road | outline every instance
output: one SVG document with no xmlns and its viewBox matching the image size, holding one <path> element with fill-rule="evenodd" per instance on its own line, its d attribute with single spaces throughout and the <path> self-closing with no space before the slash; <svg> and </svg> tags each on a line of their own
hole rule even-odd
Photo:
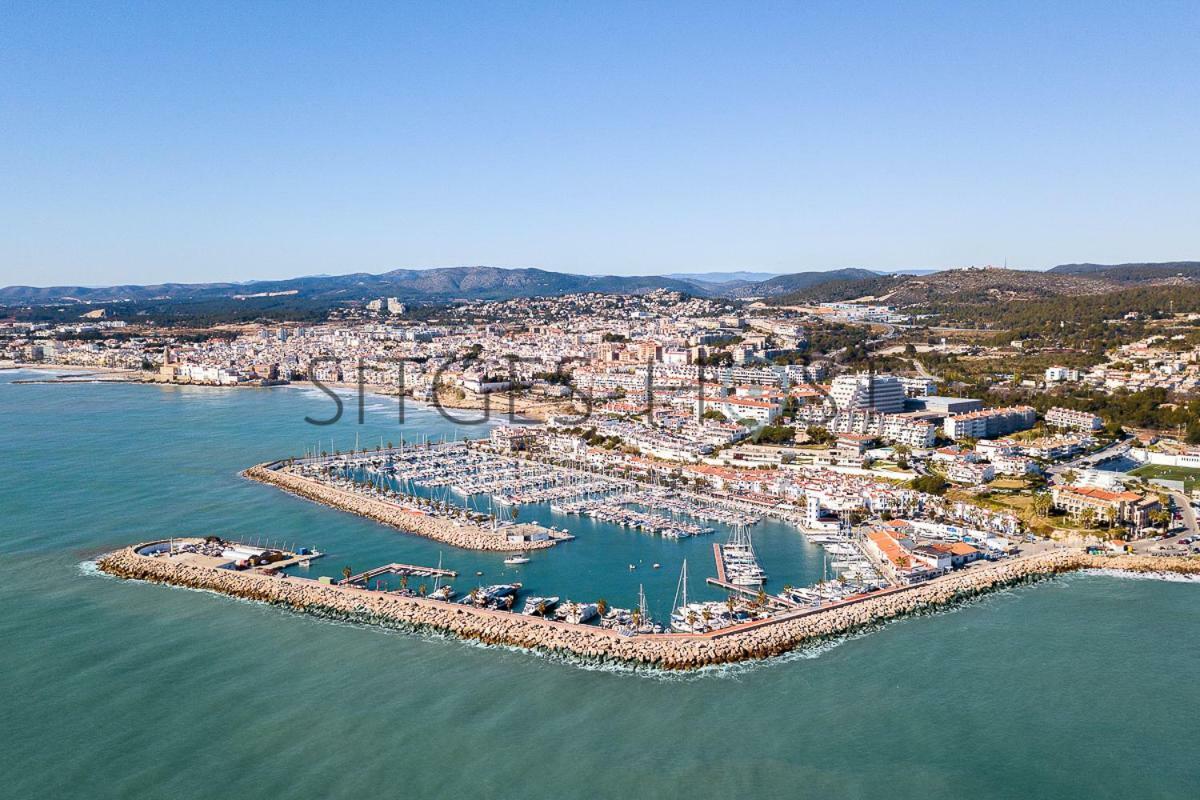
<svg viewBox="0 0 1200 800">
<path fill-rule="evenodd" d="M 1187 535 L 1192 536 L 1200 535 L 1200 526 L 1197 521 L 1197 516 L 1195 510 L 1190 503 L 1188 498 L 1183 492 L 1173 491 L 1169 493 L 1175 504 L 1181 511 Z"/>
<path fill-rule="evenodd" d="M 927 379 L 937 380 L 938 377 L 928 371 L 920 360 L 915 358 L 909 360 L 920 377 Z"/>
<path fill-rule="evenodd" d="M 1091 467 L 1097 464 L 1128 452 L 1132 446 L 1133 438 L 1126 438 L 1113 443 L 1098 451 L 1080 456 L 1067 462 L 1050 466 L 1046 468 L 1047 475 L 1060 476 L 1065 471 Z"/>
</svg>

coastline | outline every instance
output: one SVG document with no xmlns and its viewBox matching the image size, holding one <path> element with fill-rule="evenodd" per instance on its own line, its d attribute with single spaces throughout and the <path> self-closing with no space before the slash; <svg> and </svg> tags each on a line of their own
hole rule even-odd
<svg viewBox="0 0 1200 800">
<path fill-rule="evenodd" d="M 309 381 L 292 381 L 262 385 L 253 383 L 226 385 L 161 381 L 147 375 L 154 375 L 141 370 L 113 367 L 91 367 L 20 362 L 0 369 L 4 371 L 17 371 L 65 373 L 61 376 L 42 379 L 21 379 L 12 382 L 16 384 L 83 384 L 106 383 L 211 389 L 304 389 L 321 391 L 321 387 Z M 508 393 L 494 393 L 485 397 L 491 397 L 486 417 L 482 420 L 463 420 L 458 424 L 477 424 L 481 422 L 505 422 L 511 424 L 533 424 L 544 421 L 551 413 L 562 412 L 577 413 L 569 403 L 533 400 L 518 396 L 514 398 L 512 416 L 508 412 L 509 398 Z M 483 395 L 469 395 L 460 400 L 445 392 L 439 393 L 437 400 L 420 400 L 408 394 L 401 395 L 391 387 L 380 384 L 363 383 L 363 396 L 397 400 L 402 396 L 405 403 L 411 402 L 422 408 L 484 411 Z M 333 390 L 356 392 L 359 387 L 355 382 L 323 382 L 324 387 Z"/>
<path fill-rule="evenodd" d="M 896 588 L 816 609 L 797 610 L 773 618 L 702 634 L 671 633 L 627 636 L 607 629 L 370 590 L 351 585 L 326 584 L 300 577 L 210 567 L 138 554 L 151 541 L 106 554 L 96 561 L 100 570 L 116 577 L 205 590 L 344 620 L 385 624 L 416 631 L 434 631 L 493 645 L 504 645 L 589 660 L 668 670 L 684 670 L 763 659 L 909 615 L 947 607 L 999 589 L 1085 569 L 1117 570 L 1131 573 L 1200 575 L 1200 559 L 1135 556 L 1090 556 L 1081 551 L 1061 551 L 1020 558 L 951 575 L 921 584 Z"/>
</svg>

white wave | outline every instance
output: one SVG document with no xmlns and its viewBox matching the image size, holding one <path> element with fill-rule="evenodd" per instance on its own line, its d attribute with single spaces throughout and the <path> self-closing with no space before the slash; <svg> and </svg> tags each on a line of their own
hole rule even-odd
<svg viewBox="0 0 1200 800">
<path fill-rule="evenodd" d="M 111 578 L 114 577 L 100 570 L 96 560 L 86 560 L 79 563 L 77 567 L 80 573 L 85 576 Z"/>
<path fill-rule="evenodd" d="M 1083 570 L 1081 574 L 1101 576 L 1129 580 L 1154 581 L 1161 581 L 1179 583 L 1200 584 L 1200 575 L 1189 575 L 1170 572 L 1134 572 L 1125 570 L 1101 568 Z"/>
</svg>

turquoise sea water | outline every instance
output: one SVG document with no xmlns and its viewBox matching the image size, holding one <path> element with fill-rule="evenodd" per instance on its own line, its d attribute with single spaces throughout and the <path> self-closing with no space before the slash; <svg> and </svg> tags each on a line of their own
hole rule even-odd
<svg viewBox="0 0 1200 800">
<path fill-rule="evenodd" d="M 310 543 L 332 553 L 314 575 L 394 560 L 446 564 L 491 580 L 511 577 L 497 557 L 452 551 L 239 479 L 237 470 L 332 435 L 303 422 L 304 415 L 327 416 L 331 402 L 305 390 L 214 390 L 105 385 L 10 385 L 22 373 L 0 373 L 0 737 L 0 797 L 122 797 L 235 798 L 396 796 L 506 798 L 763 796 L 767 797 L 1195 797 L 1200 795 L 1200 704 L 1194 675 L 1200 660 L 1200 585 L 1080 575 L 1006 592 L 952 612 L 898 622 L 865 636 L 763 664 L 671 677 L 591 669 L 525 653 L 328 622 L 206 593 L 111 580 L 79 566 L 100 552 L 151 536 L 215 532 Z M 537 555 L 520 578 L 532 584 L 629 603 L 639 581 L 659 606 L 669 605 L 679 564 L 686 555 L 696 578 L 711 573 L 711 538 L 679 543 L 619 530 L 580 530 L 580 540 Z M 766 568 L 779 583 L 820 573 L 819 551 L 782 527 L 758 534 Z M 400 437 L 389 403 L 371 400 L 361 442 Z M 410 407 L 405 434 L 450 432 L 446 422 Z M 350 418 L 331 428 L 337 447 L 350 447 L 357 427 Z"/>
</svg>

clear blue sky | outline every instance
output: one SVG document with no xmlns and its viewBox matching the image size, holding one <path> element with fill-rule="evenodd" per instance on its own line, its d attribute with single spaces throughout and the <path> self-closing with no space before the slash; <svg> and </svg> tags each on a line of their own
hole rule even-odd
<svg viewBox="0 0 1200 800">
<path fill-rule="evenodd" d="M 625 274 L 742 269 L 789 271 L 854 266 L 891 268 L 1000 263 L 1039 268 L 1066 261 L 1200 259 L 1200 2 L 1174 3 L 501 3 L 404 5 L 397 3 L 3 3 L 0 7 L 0 285 L 221 280 L 472 264 Z"/>
</svg>

